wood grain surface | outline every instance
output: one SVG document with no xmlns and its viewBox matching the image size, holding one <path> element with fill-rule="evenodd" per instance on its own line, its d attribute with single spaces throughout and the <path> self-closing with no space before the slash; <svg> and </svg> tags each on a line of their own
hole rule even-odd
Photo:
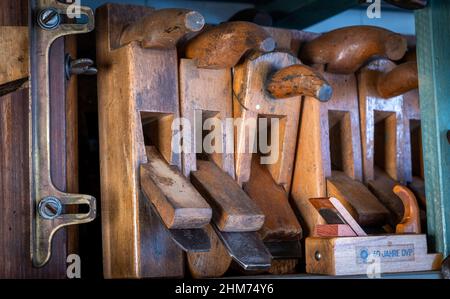
<svg viewBox="0 0 450 299">
<path fill-rule="evenodd" d="M 45 267 L 38 269 L 32 267 L 30 253 L 30 238 L 29 167 L 28 117 L 29 109 L 29 100 L 28 89 L 23 89 L 0 97 L 0 201 L 2 208 L 0 215 L 3 224 L 0 227 L 0 278 L 64 278 L 66 275 L 67 237 L 65 228 L 57 232 L 53 240 L 51 261 Z M 62 39 L 55 42 L 51 50 L 50 67 L 52 125 L 51 130 L 51 152 L 52 158 L 51 173 L 55 186 L 61 190 L 66 190 L 66 180 L 70 174 L 66 173 L 66 159 L 72 159 L 68 156 L 71 145 L 66 144 L 65 129 L 66 125 L 65 102 L 65 83 L 63 70 L 64 54 L 64 43 Z M 27 1 L 5 0 L 0 3 L 0 26 L 26 26 L 28 22 Z"/>
<path fill-rule="evenodd" d="M 167 162 L 181 169 L 181 160 L 178 154 L 173 153 L 171 143 L 173 132 L 170 130 L 173 118 L 179 116 L 178 101 L 178 67 L 176 49 L 163 51 L 141 48 L 139 43 L 134 42 L 115 50 L 110 49 L 110 39 L 120 24 L 128 24 L 153 10 L 134 6 L 134 10 L 127 6 L 109 4 L 97 9 L 97 52 L 99 103 L 99 124 L 102 208 L 103 252 L 104 276 L 108 278 L 169 277 L 183 277 L 183 255 L 181 249 L 172 241 L 167 230 L 154 213 L 148 201 L 140 191 L 139 178 L 139 165 L 148 161 L 145 151 L 145 144 L 156 146 Z"/>
</svg>

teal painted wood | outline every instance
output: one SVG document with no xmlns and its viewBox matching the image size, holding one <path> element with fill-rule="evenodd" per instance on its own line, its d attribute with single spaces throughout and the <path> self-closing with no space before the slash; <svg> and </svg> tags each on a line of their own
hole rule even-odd
<svg viewBox="0 0 450 299">
<path fill-rule="evenodd" d="M 450 0 L 431 0 L 428 7 L 415 13 L 417 42 L 418 69 L 419 73 L 423 147 L 427 204 L 428 231 L 430 238 L 430 246 L 446 256 L 450 254 L 450 146 L 446 136 L 450 126 Z"/>
<path fill-rule="evenodd" d="M 334 0 L 332 1 L 326 0 L 274 0 L 267 4 L 255 6 L 259 9 L 269 12 L 275 19 L 274 26 L 279 27 L 295 29 L 303 29 L 335 15 L 360 4 L 358 0 Z"/>
</svg>

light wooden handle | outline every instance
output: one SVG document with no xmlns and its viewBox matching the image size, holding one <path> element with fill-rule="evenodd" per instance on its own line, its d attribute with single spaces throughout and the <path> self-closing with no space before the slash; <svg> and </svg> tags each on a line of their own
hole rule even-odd
<svg viewBox="0 0 450 299">
<path fill-rule="evenodd" d="M 296 65 L 288 66 L 276 72 L 269 80 L 267 86 L 268 92 L 275 98 L 279 99 L 297 96 L 308 96 L 313 97 L 321 101 L 328 101 L 331 97 L 333 92 L 332 88 L 319 72 L 308 66 L 298 64 Z"/>
<path fill-rule="evenodd" d="M 389 72 L 382 74 L 378 77 L 377 84 L 377 88 L 379 95 L 385 98 L 391 98 L 405 93 L 411 90 L 418 88 L 418 76 L 417 65 L 415 61 L 410 61 L 399 65 Z"/>
<path fill-rule="evenodd" d="M 143 48 L 165 49 L 175 47 L 178 41 L 188 33 L 193 32 L 198 32 L 203 28 L 205 21 L 202 15 L 195 11 L 184 9 L 161 9 L 163 10 L 158 10 L 126 27 L 122 33 L 120 39 L 120 47 L 134 41 L 140 41 Z"/>
<path fill-rule="evenodd" d="M 306 44 L 300 52 L 300 57 L 303 62 L 307 64 L 318 64 L 325 65 L 325 71 L 333 73 L 349 74 L 355 72 L 370 58 L 376 56 L 386 57 L 392 60 L 398 60 L 403 57 L 407 49 L 407 41 L 404 37 L 400 35 L 385 29 L 371 26 L 351 26 L 326 33 Z"/>
<path fill-rule="evenodd" d="M 274 39 L 261 27 L 252 23 L 239 21 L 220 24 L 216 27 L 212 27 L 194 38 L 187 44 L 185 54 L 187 58 L 194 59 L 196 65 L 200 68 L 221 69 L 234 67 L 239 61 L 244 54 L 251 50 L 266 52 L 274 51 L 276 45 Z"/>
<path fill-rule="evenodd" d="M 393 189 L 393 191 L 401 200 L 404 206 L 404 215 L 400 223 L 396 227 L 396 234 L 408 233 L 421 234 L 420 213 L 416 198 L 412 192 L 407 187 L 400 185 L 396 185 Z"/>
</svg>

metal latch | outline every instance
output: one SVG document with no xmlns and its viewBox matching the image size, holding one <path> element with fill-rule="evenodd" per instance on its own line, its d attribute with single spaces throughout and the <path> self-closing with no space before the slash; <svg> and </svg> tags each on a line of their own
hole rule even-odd
<svg viewBox="0 0 450 299">
<path fill-rule="evenodd" d="M 57 189 L 53 184 L 50 172 L 51 157 L 50 152 L 50 104 L 49 92 L 50 88 L 49 75 L 49 50 L 52 43 L 58 38 L 66 35 L 91 32 L 94 27 L 94 16 L 92 10 L 86 7 L 78 7 L 80 14 L 87 17 L 87 23 L 81 24 L 64 22 L 72 6 L 53 0 L 30 0 L 29 4 L 31 13 L 30 18 L 30 96 L 31 105 L 30 116 L 30 142 L 31 146 L 30 169 L 31 221 L 31 255 L 33 266 L 38 267 L 44 266 L 50 260 L 52 238 L 56 231 L 65 226 L 84 223 L 92 221 L 96 215 L 96 202 L 94 197 L 88 195 L 72 194 L 65 193 Z M 89 212 L 82 214 L 64 214 L 64 206 L 85 205 L 89 206 Z"/>
</svg>

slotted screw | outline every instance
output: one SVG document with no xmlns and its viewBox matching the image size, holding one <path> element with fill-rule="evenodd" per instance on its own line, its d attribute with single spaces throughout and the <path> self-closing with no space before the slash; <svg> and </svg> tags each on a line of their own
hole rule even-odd
<svg viewBox="0 0 450 299">
<path fill-rule="evenodd" d="M 62 213 L 62 205 L 59 199 L 55 197 L 51 196 L 43 198 L 39 203 L 38 208 L 39 215 L 44 218 L 50 220 L 55 218 L 61 215 Z"/>
<path fill-rule="evenodd" d="M 39 26 L 44 29 L 49 30 L 54 29 L 60 25 L 61 19 L 60 15 L 56 9 L 52 8 L 47 8 L 42 10 L 41 10 L 38 15 L 37 21 Z"/>
</svg>

